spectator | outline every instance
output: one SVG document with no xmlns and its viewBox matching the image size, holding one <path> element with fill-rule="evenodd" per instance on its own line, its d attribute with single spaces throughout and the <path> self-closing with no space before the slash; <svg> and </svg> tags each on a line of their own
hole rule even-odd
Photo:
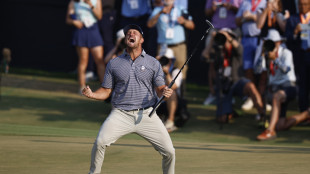
<svg viewBox="0 0 310 174">
<path fill-rule="evenodd" d="M 167 128 L 168 132 L 171 132 L 177 130 L 177 128 L 174 123 L 175 119 L 175 115 L 178 108 L 178 99 L 180 95 L 181 91 L 182 78 L 182 74 L 181 72 L 175 81 L 175 82 L 172 88 L 174 91 L 170 98 L 165 102 L 168 113 L 168 117 L 166 121 L 165 119 L 165 127 Z M 173 63 L 175 58 L 172 50 L 168 48 L 165 53 L 164 55 L 159 58 L 159 62 L 161 63 L 165 77 L 165 78 L 167 85 L 171 83 L 171 82 L 176 76 L 180 70 L 181 69 L 175 68 L 173 68 Z"/>
<path fill-rule="evenodd" d="M 263 9 L 258 11 L 257 18 L 257 28 L 262 30 L 261 31 L 260 35 L 262 39 L 263 38 L 267 36 L 268 32 L 268 30 L 273 28 L 280 32 L 280 33 L 282 36 L 285 30 L 286 20 L 289 16 L 287 16 L 285 17 L 281 12 L 283 11 L 282 7 L 282 3 L 281 0 L 274 0 L 272 1 L 268 1 L 266 8 Z"/>
<path fill-rule="evenodd" d="M 174 91 L 165 85 L 164 76 L 162 69 L 158 61 L 154 58 L 145 53 L 142 47 L 143 40 L 143 32 L 139 26 L 135 25 L 129 25 L 124 28 L 126 47 L 126 52 L 117 58 L 113 59 L 109 62 L 102 87 L 93 92 L 88 86 L 83 89 L 83 94 L 88 98 L 100 100 L 106 100 L 113 92 L 112 101 L 113 109 L 101 127 L 93 147 L 91 155 L 91 165 L 89 174 L 99 174 L 101 170 L 106 148 L 123 136 L 131 133 L 135 133 L 147 140 L 162 156 L 162 170 L 164 174 L 175 174 L 175 151 L 170 137 L 159 117 L 155 114 L 150 119 L 149 114 L 156 102 L 158 96 L 163 96 L 168 99 Z"/>
<path fill-rule="evenodd" d="M 286 48 L 281 45 L 281 40 L 282 40 L 278 31 L 274 29 L 270 29 L 267 36 L 265 39 L 262 52 L 262 55 L 267 63 L 267 65 L 269 72 L 269 91 L 272 96 L 272 109 L 271 113 L 270 124 L 264 132 L 257 136 L 257 139 L 262 141 L 265 140 L 270 140 L 276 138 L 276 127 L 280 118 L 285 120 L 286 114 L 287 106 L 289 102 L 295 98 L 297 94 L 297 89 L 295 84 L 296 80 L 293 61 L 292 52 Z M 255 64 L 255 69 L 260 69 L 262 66 L 262 60 L 256 66 Z"/>
<path fill-rule="evenodd" d="M 281 35 L 283 35 L 285 28 L 286 21 L 285 16 L 281 13 L 282 11 L 282 5 L 281 0 L 275 0 L 271 1 L 268 1 L 266 8 L 258 11 L 257 24 L 257 28 L 261 29 L 260 38 L 261 39 L 258 46 L 256 50 L 256 56 L 255 54 L 254 64 L 261 55 L 263 41 L 262 39 L 266 37 L 270 29 L 275 29 L 280 32 Z M 271 111 L 271 105 L 267 103 L 265 95 L 266 93 L 266 89 L 268 81 L 267 80 L 267 70 L 265 66 L 264 71 L 263 71 L 258 74 L 256 73 L 254 77 L 254 82 L 256 85 L 261 96 L 262 96 L 265 108 L 267 111 Z M 259 115 L 258 114 L 257 119 L 261 119 Z"/>
<path fill-rule="evenodd" d="M 102 18 L 98 22 L 100 33 L 101 33 L 104 45 L 104 57 L 109 53 L 114 46 L 114 30 L 116 18 L 116 11 L 114 7 L 115 0 L 101 0 L 102 4 Z M 91 54 L 88 63 L 86 75 L 86 82 L 90 80 L 94 80 L 96 79 L 95 72 L 96 68 L 95 63 Z"/>
<path fill-rule="evenodd" d="M 214 65 L 212 61 L 210 61 L 210 50 L 212 47 L 213 43 L 213 39 L 217 31 L 223 28 L 228 28 L 232 30 L 236 33 L 240 33 L 240 31 L 235 22 L 235 16 L 238 10 L 239 5 L 241 4 L 242 0 L 223 1 L 221 0 L 207 0 L 206 2 L 205 13 L 208 18 L 210 18 L 215 28 L 215 30 L 211 30 L 206 40 L 205 47 L 205 48 L 202 53 L 202 57 L 209 63 L 208 74 L 208 81 L 210 92 L 210 93 L 204 102 L 204 105 L 208 105 L 214 101 L 216 97 L 215 95 L 215 91 L 213 83 L 215 76 Z"/>
<path fill-rule="evenodd" d="M 307 110 L 300 113 L 287 118 L 280 118 L 276 126 L 276 129 L 279 131 L 283 130 L 287 130 L 294 126 L 295 126 L 303 122 L 308 122 L 309 124 L 310 118 L 310 106 Z"/>
<path fill-rule="evenodd" d="M 101 34 L 103 39 L 105 52 L 105 57 L 107 53 L 109 53 L 114 46 L 114 31 L 116 19 L 116 11 L 114 7 L 115 0 L 101 0 L 102 2 L 102 19 L 98 21 Z"/>
<path fill-rule="evenodd" d="M 125 42 L 125 35 L 123 33 L 123 29 L 122 29 L 118 31 L 117 34 L 116 44 L 112 50 L 107 54 L 104 60 L 105 64 L 106 66 L 110 60 L 122 54 L 124 51 L 126 47 Z"/>
<path fill-rule="evenodd" d="M 256 27 L 258 26 L 256 25 L 257 17 L 257 12 L 262 9 L 266 8 L 266 0 L 243 0 L 236 15 L 236 24 L 241 27 L 242 37 L 243 53 L 243 68 L 245 72 L 245 77 L 249 79 L 253 82 L 254 82 L 253 64 L 254 63 L 255 53 L 257 46 L 259 42 L 260 29 Z M 253 106 L 253 102 L 249 97 L 243 105 L 242 104 L 242 109 L 247 110 L 252 108 Z"/>
<path fill-rule="evenodd" d="M 2 60 L 4 68 L 4 71 L 7 75 L 9 72 L 9 65 L 12 59 L 11 56 L 11 50 L 8 48 L 3 48 L 2 52 L 3 56 L 3 60 Z M 1 67 L 0 70 L 1 72 Z"/>
<path fill-rule="evenodd" d="M 239 96 L 241 97 L 245 95 L 250 96 L 253 100 L 258 111 L 258 113 L 263 115 L 263 106 L 261 98 L 254 84 L 250 81 L 242 76 L 243 73 L 242 68 L 242 46 L 236 39 L 236 35 L 229 29 L 221 29 L 216 35 L 214 39 L 215 43 L 215 48 L 210 52 L 216 55 L 212 56 L 215 58 L 215 68 L 217 72 L 216 76 L 217 86 L 216 91 L 217 95 L 217 112 L 216 110 L 217 121 L 221 123 L 225 123 L 232 117 L 233 109 L 232 111 L 233 96 Z"/>
<path fill-rule="evenodd" d="M 154 8 L 154 9 L 146 25 L 150 28 L 156 26 L 158 34 L 157 42 L 158 44 L 159 50 L 167 47 L 173 50 L 173 52 L 176 58 L 175 67 L 180 69 L 184 64 L 187 58 L 187 50 L 185 32 L 184 28 L 192 30 L 196 27 L 192 19 L 192 17 L 188 15 L 187 10 L 182 9 L 179 7 L 174 5 L 174 0 L 164 0 L 164 6 Z M 182 72 L 183 76 L 183 82 L 185 81 L 187 72 L 187 66 L 185 66 Z M 184 92 L 182 91 L 182 97 Z"/>
<path fill-rule="evenodd" d="M 146 26 L 147 22 L 148 19 L 152 11 L 152 4 L 151 0 L 120 0 L 121 2 L 119 22 L 117 29 L 118 30 L 123 29 L 126 25 L 131 24 L 135 24 L 140 26 L 144 32 L 144 36 L 145 40 L 143 47 L 148 54 L 152 54 L 148 51 L 150 50 L 149 46 L 150 42 L 149 37 L 151 33 L 149 31 L 150 29 Z"/>
<path fill-rule="evenodd" d="M 300 112 L 304 111 L 308 108 L 309 104 L 310 80 L 309 82 L 310 76 L 310 58 L 309 60 L 310 54 L 310 31 L 309 27 L 310 21 L 310 0 L 298 0 L 299 14 L 293 15 L 287 20 L 286 29 L 285 35 L 289 44 L 289 49 L 293 50 L 294 58 L 294 62 L 296 66 L 297 71 L 299 92 L 298 96 L 298 100 Z"/>
<path fill-rule="evenodd" d="M 79 55 L 78 68 L 78 78 L 80 89 L 79 93 L 86 85 L 85 79 L 85 74 L 89 57 L 89 53 L 91 53 L 97 66 L 97 72 L 99 76 L 100 81 L 102 82 L 105 70 L 105 67 L 103 59 L 103 42 L 99 30 L 98 24 L 97 20 L 102 18 L 101 0 L 87 0 L 83 1 L 75 0 L 71 0 L 69 4 L 66 19 L 66 23 L 75 27 L 73 38 L 73 45 L 76 46 L 78 57 Z"/>
<path fill-rule="evenodd" d="M 298 5 L 297 1 L 299 0 L 281 0 L 283 5 L 283 9 L 284 9 L 286 14 L 293 15 L 298 13 Z"/>
</svg>

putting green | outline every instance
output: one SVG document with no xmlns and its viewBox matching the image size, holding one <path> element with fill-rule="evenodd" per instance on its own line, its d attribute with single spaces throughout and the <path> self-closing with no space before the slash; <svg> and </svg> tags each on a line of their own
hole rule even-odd
<svg viewBox="0 0 310 174">
<path fill-rule="evenodd" d="M 174 141 L 174 145 L 176 149 L 176 173 L 183 174 L 227 173 L 246 174 L 252 173 L 263 174 L 271 174 L 294 173 L 305 174 L 309 172 L 308 166 L 310 155 L 310 148 L 305 147 L 283 146 L 226 144 L 222 143 L 193 143 Z M 48 174 L 62 173 L 71 174 L 83 174 L 88 173 L 90 157 L 90 153 L 94 139 L 92 138 L 66 137 L 17 136 L 0 136 L 0 173 L 39 174 L 43 173 Z M 134 140 L 124 137 L 108 148 L 103 165 L 103 173 L 128 174 L 156 174 L 161 173 L 161 157 L 147 141 L 138 138 Z"/>
</svg>

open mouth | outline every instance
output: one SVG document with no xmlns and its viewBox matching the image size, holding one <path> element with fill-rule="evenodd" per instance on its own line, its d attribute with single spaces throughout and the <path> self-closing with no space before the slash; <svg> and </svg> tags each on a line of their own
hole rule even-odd
<svg viewBox="0 0 310 174">
<path fill-rule="evenodd" d="M 132 38 L 130 38 L 129 41 L 130 43 L 134 43 L 136 41 Z"/>
</svg>

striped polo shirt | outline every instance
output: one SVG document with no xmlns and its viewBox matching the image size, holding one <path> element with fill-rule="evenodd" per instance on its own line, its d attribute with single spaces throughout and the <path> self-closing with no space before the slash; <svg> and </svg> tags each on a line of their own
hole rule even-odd
<svg viewBox="0 0 310 174">
<path fill-rule="evenodd" d="M 125 110 L 131 110 L 136 109 L 143 108 L 155 105 L 157 98 L 155 88 L 160 86 L 165 85 L 164 74 L 161 66 L 159 61 L 147 54 L 143 51 L 141 55 L 134 61 L 131 58 L 129 54 L 125 51 L 123 54 L 109 61 L 108 65 L 107 65 L 103 83 L 102 82 L 102 87 L 106 88 L 113 89 L 112 100 L 111 100 L 113 107 Z"/>
</svg>

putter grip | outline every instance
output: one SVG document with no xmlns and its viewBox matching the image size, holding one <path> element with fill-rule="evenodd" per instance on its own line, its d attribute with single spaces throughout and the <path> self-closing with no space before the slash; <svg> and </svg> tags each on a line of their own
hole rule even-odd
<svg viewBox="0 0 310 174">
<path fill-rule="evenodd" d="M 164 100 L 165 96 L 162 96 L 156 104 L 153 109 L 149 115 L 150 118 L 157 109 L 160 105 L 163 100 Z M 171 88 L 175 82 L 175 79 L 171 80 L 173 81 L 168 85 L 168 88 Z"/>
</svg>

